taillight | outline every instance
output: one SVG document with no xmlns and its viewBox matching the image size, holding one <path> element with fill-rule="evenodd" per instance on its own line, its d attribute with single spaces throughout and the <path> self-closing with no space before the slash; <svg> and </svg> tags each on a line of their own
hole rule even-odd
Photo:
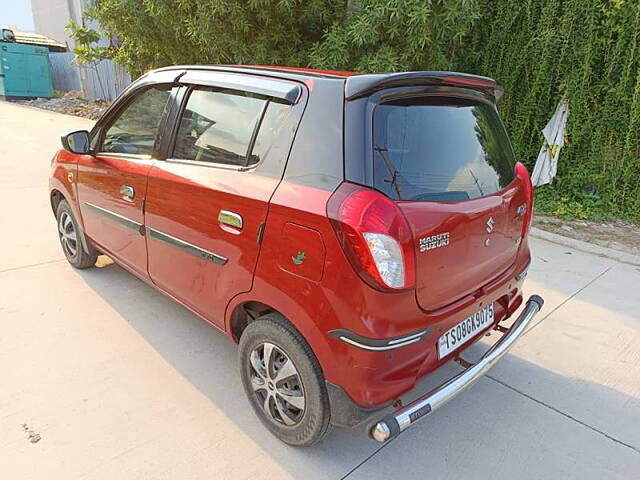
<svg viewBox="0 0 640 480">
<path fill-rule="evenodd" d="M 374 288 L 387 291 L 403 290 L 413 288 L 415 283 L 415 257 L 412 233 L 406 219 L 398 207 L 391 199 L 376 191 L 345 182 L 334 192 L 327 205 L 328 214 L 343 250 L 352 265 L 361 278 Z"/>
<path fill-rule="evenodd" d="M 523 239 L 528 234 L 533 220 L 534 198 L 532 181 L 526 167 L 521 162 L 517 162 L 515 166 L 515 174 L 522 182 L 524 186 L 526 210 L 524 216 L 524 221 L 522 235 Z"/>
</svg>

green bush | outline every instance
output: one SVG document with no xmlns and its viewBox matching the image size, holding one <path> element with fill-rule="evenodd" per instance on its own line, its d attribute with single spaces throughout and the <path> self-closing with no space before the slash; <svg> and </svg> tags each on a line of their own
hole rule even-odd
<svg viewBox="0 0 640 480">
<path fill-rule="evenodd" d="M 374 72 L 425 69 L 451 69 L 464 48 L 465 39 L 474 23 L 481 16 L 477 0 L 368 0 L 355 3 L 356 7 L 348 14 L 340 18 L 329 27 L 322 41 L 316 43 L 310 53 L 309 64 L 316 67 L 363 72 Z"/>
<path fill-rule="evenodd" d="M 135 76 L 151 68 L 175 64 L 239 63 L 277 65 L 304 65 L 308 63 L 308 51 L 316 41 L 320 40 L 326 28 L 345 12 L 347 0 L 100 0 L 91 18 L 98 20 L 107 34 L 119 45 L 114 58 Z"/>
<path fill-rule="evenodd" d="M 516 2 L 505 0 L 480 0 L 482 16 L 469 40 L 467 55 L 460 58 L 460 66 L 463 70 L 495 77 L 505 88 L 505 95 L 499 106 L 519 156 L 531 169 L 543 139 L 540 130 L 545 125 L 562 96 L 566 94 L 570 107 L 568 126 L 568 145 L 561 153 L 557 178 L 552 186 L 538 189 L 538 209 L 546 213 L 584 218 L 620 217 L 640 221 L 640 33 L 640 3 L 622 0 L 527 0 Z"/>
<path fill-rule="evenodd" d="M 282 64 L 354 70 L 364 72 L 382 71 L 451 69 L 495 77 L 506 90 L 499 108 L 508 128 L 519 158 L 531 169 L 543 140 L 541 131 L 563 96 L 569 100 L 568 144 L 561 153 L 557 178 L 553 185 L 538 189 L 538 209 L 544 212 L 586 218 L 620 217 L 640 222 L 640 2 L 633 0 L 348 0 L 100 0 L 96 16 L 109 32 L 122 40 L 115 57 L 135 74 L 160 65 L 186 63 L 229 63 Z"/>
</svg>

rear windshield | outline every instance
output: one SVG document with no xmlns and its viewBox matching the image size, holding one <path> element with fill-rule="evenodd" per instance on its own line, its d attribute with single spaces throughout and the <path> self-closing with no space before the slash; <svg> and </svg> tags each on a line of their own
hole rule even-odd
<svg viewBox="0 0 640 480">
<path fill-rule="evenodd" d="M 495 109 L 491 105 L 466 99 L 435 97 L 425 97 L 399 100 L 378 105 L 374 111 L 374 186 L 392 198 L 401 200 L 457 202 L 492 194 L 502 189 L 513 180 L 515 159 L 508 137 Z"/>
</svg>

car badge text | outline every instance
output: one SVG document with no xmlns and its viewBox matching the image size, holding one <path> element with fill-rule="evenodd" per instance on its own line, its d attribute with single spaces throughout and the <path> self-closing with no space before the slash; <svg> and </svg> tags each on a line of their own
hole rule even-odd
<svg viewBox="0 0 640 480">
<path fill-rule="evenodd" d="M 450 233 L 448 232 L 438 234 L 421 238 L 419 241 L 420 252 L 424 252 L 436 248 L 445 246 L 449 245 Z"/>
</svg>

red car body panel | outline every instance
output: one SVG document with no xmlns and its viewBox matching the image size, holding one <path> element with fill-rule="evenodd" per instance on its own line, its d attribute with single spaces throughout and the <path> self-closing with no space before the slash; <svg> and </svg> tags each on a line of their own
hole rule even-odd
<svg viewBox="0 0 640 480">
<path fill-rule="evenodd" d="M 256 68 L 273 69 L 277 71 L 287 71 L 304 74 L 324 75 L 342 77 L 347 77 L 357 75 L 357 72 L 346 71 L 342 71 L 326 69 L 319 69 L 300 67 L 281 66 L 263 65 L 245 65 L 246 67 L 251 68 Z"/>
<path fill-rule="evenodd" d="M 139 232 L 105 218 L 96 207 L 106 209 L 140 224 L 144 223 L 142 206 L 146 193 L 148 173 L 153 163 L 152 159 L 135 159 L 104 155 L 100 156 L 81 155 L 78 160 L 77 186 L 80 210 L 82 214 L 85 233 L 101 247 L 140 276 L 147 277 L 147 256 L 145 239 Z M 129 185 L 134 189 L 135 197 L 131 199 L 121 194 L 120 189 L 122 185 Z"/>
<path fill-rule="evenodd" d="M 227 263 L 223 266 L 200 259 L 176 249 L 164 242 L 157 241 L 147 235 L 149 263 L 149 274 L 153 282 L 164 290 L 168 291 L 210 322 L 222 327 L 225 310 L 230 298 L 240 293 L 251 290 L 253 274 L 259 251 L 258 232 L 266 220 L 269 200 L 278 183 L 276 179 L 244 174 L 240 171 L 208 168 L 181 163 L 157 162 L 149 175 L 145 225 L 227 258 Z M 218 215 L 221 210 L 232 210 L 242 216 L 244 224 L 241 230 L 219 223 Z"/>
<path fill-rule="evenodd" d="M 439 335 L 490 303 L 495 302 L 494 324 L 510 316 L 522 302 L 521 287 L 530 256 L 526 235 L 520 240 L 524 224 L 516 209 L 525 201 L 520 178 L 496 194 L 461 203 L 431 203 L 427 210 L 422 202 L 397 202 L 416 238 L 416 287 L 397 292 L 385 292 L 366 285 L 347 258 L 327 214 L 327 205 L 334 191 L 346 178 L 333 175 L 335 168 L 343 169 L 343 157 L 335 158 L 335 166 L 325 165 L 335 150 L 313 142 L 295 149 L 294 136 L 311 135 L 315 126 L 297 127 L 304 110 L 312 109 L 314 95 L 321 95 L 320 80 L 308 69 L 279 68 L 280 74 L 268 67 L 237 68 L 241 73 L 269 77 L 283 76 L 284 81 L 306 85 L 287 147 L 281 147 L 286 161 L 279 173 L 271 175 L 195 165 L 163 159 L 135 161 L 108 156 L 75 155 L 63 150 L 54 159 L 50 191 L 67 199 L 88 239 L 134 274 L 156 287 L 236 340 L 233 321 L 246 304 L 258 302 L 279 312 L 293 324 L 310 345 L 321 366 L 326 380 L 342 388 L 357 406 L 368 409 L 386 405 L 413 388 L 418 379 L 440 367 L 483 336 L 484 331 L 440 360 L 436 351 Z M 387 339 L 429 329 L 423 340 L 388 352 L 360 349 L 331 336 L 329 332 L 342 328 L 368 339 Z M 150 235 L 152 229 L 225 258 L 224 266 L 184 253 Z M 449 231 L 451 244 L 426 256 L 419 249 L 417 239 Z M 87 202 L 141 224 L 140 233 L 101 218 Z M 333 136 L 330 143 L 342 138 L 342 111 L 319 117 Z M 326 155 L 315 173 L 320 187 L 304 176 L 304 164 L 315 154 Z M 232 210 L 244 218 L 241 230 L 218 222 L 220 210 Z M 483 242 L 488 214 L 497 221 L 493 248 L 477 248 Z M 324 81 L 344 95 L 344 83 L 350 72 L 318 71 L 337 78 Z M 131 185 L 137 191 L 133 201 L 119 194 L 122 184 Z M 466 78 L 451 77 L 463 84 Z M 305 261 L 295 262 L 302 252 Z M 233 67 L 219 67 L 225 71 L 233 71 Z M 321 98 L 313 109 L 326 102 Z"/>
<path fill-rule="evenodd" d="M 79 156 L 62 149 L 57 152 L 52 160 L 50 176 L 50 187 L 51 201 L 55 195 L 61 195 L 68 200 L 71 208 L 81 227 L 83 227 L 82 217 L 78 209 L 75 179 L 77 171 L 77 164 Z"/>
<path fill-rule="evenodd" d="M 472 294 L 481 285 L 487 284 L 510 267 L 514 260 L 514 251 L 520 248 L 520 241 L 523 228 L 524 217 L 517 214 L 517 208 L 526 202 L 520 179 L 516 178 L 507 188 L 494 194 L 463 202 L 449 203 L 431 203 L 426 210 L 423 202 L 398 202 L 414 232 L 414 238 L 424 238 L 447 232 L 449 238 L 447 248 L 435 248 L 425 252 L 420 252 L 420 246 L 416 243 L 417 275 L 416 296 L 422 309 L 432 312 L 451 303 L 451 291 L 460 296 Z M 490 216 L 494 221 L 489 234 L 486 222 Z"/>
<path fill-rule="evenodd" d="M 343 387 L 356 404 L 369 409 L 387 403 L 414 387 L 416 381 L 456 356 L 458 349 L 441 360 L 437 359 L 436 344 L 439 334 L 476 312 L 483 305 L 496 300 L 495 323 L 501 321 L 518 307 L 522 300 L 520 289 L 522 281 L 515 281 L 514 276 L 528 265 L 530 258 L 527 246 L 523 245 L 515 263 L 490 283 L 450 305 L 431 312 L 425 312 L 416 304 L 416 292 L 384 293 L 367 286 L 354 271 L 341 249 L 325 211 L 330 192 L 282 182 L 271 201 L 268 223 L 265 232 L 252 290 L 233 299 L 227 310 L 226 331 L 230 330 L 231 314 L 236 306 L 251 299 L 265 302 L 287 315 L 308 341 L 320 362 L 327 380 Z M 325 268 L 328 273 L 320 282 L 292 275 L 270 260 L 282 254 L 293 255 L 302 247 L 309 255 L 309 249 L 301 245 L 284 243 L 279 233 L 292 217 L 302 224 L 319 232 L 326 247 Z M 426 326 L 433 331 L 426 340 L 389 352 L 372 352 L 356 348 L 326 335 L 328 331 L 344 328 L 368 338 L 382 339 L 411 333 Z M 462 349 L 468 348 L 470 344 L 463 344 Z"/>
</svg>

